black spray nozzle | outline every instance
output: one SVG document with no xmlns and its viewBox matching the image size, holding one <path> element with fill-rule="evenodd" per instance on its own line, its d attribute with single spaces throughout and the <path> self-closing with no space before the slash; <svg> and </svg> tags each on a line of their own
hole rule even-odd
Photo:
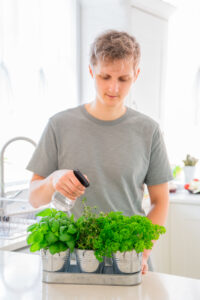
<svg viewBox="0 0 200 300">
<path fill-rule="evenodd" d="M 83 186 L 88 187 L 90 186 L 88 185 L 90 185 L 88 181 L 81 172 L 77 169 L 72 171 L 74 172 L 74 174 L 76 177 L 80 182 Z"/>
</svg>

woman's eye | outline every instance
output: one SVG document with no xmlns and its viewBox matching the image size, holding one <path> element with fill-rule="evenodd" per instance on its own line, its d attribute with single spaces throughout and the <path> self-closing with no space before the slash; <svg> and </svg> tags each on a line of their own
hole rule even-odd
<svg viewBox="0 0 200 300">
<path fill-rule="evenodd" d="M 127 79 L 119 78 L 119 81 L 123 82 L 127 81 Z M 111 77 L 105 77 L 101 76 L 101 77 L 103 80 L 107 80 Z"/>
</svg>

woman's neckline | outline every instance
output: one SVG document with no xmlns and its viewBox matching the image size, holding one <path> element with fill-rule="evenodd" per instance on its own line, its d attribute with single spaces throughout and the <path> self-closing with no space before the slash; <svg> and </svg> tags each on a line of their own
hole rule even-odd
<svg viewBox="0 0 200 300">
<path fill-rule="evenodd" d="M 105 120 L 99 119 L 95 117 L 87 111 L 86 106 L 85 108 L 85 104 L 81 104 L 83 105 L 80 105 L 81 110 L 85 117 L 86 117 L 90 120 L 96 123 L 96 124 L 103 125 L 114 125 L 120 123 L 124 120 L 126 119 L 129 114 L 129 107 L 125 106 L 126 107 L 126 111 L 125 112 L 122 116 L 117 118 L 118 119 L 110 120 Z"/>
</svg>

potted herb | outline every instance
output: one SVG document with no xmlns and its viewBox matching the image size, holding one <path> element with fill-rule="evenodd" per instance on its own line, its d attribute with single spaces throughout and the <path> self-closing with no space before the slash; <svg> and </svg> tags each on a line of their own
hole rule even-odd
<svg viewBox="0 0 200 300">
<path fill-rule="evenodd" d="M 157 240 L 161 234 L 165 233 L 165 227 L 153 224 L 147 217 L 137 215 L 129 217 L 124 215 L 120 212 L 101 213 L 99 214 L 93 212 L 93 208 L 86 206 L 84 202 L 84 211 L 82 216 L 77 220 L 76 225 L 78 233 L 78 237 L 76 241 L 76 248 L 77 258 L 80 268 L 83 272 L 98 272 L 103 266 L 102 262 L 105 262 L 105 258 L 113 258 L 114 272 L 131 273 L 140 271 L 141 267 L 142 252 L 146 249 L 152 249 L 153 244 L 152 240 Z"/>
<path fill-rule="evenodd" d="M 50 271 L 60 271 L 64 269 L 69 263 L 69 250 L 73 252 L 75 244 L 77 237 L 77 231 L 73 215 L 70 217 L 65 213 L 52 208 L 48 208 L 35 215 L 42 218 L 38 222 L 28 227 L 27 230 L 30 233 L 27 238 L 27 242 L 30 246 L 30 252 L 41 251 L 43 266 L 43 270 Z"/>
<path fill-rule="evenodd" d="M 101 216 L 97 219 L 100 229 L 100 235 L 95 239 L 94 244 L 95 254 L 97 258 L 101 261 L 103 256 L 109 257 L 113 257 L 115 272 L 132 273 L 140 271 L 141 265 L 142 252 L 146 249 L 152 249 L 153 244 L 152 240 L 157 240 L 161 234 L 165 233 L 165 229 L 163 226 L 152 224 L 151 220 L 144 216 L 135 215 L 130 217 L 122 215 L 122 212 L 111 212 Z"/>
<path fill-rule="evenodd" d="M 188 184 L 189 183 L 193 180 L 195 172 L 195 167 L 198 161 L 198 159 L 197 158 L 190 156 L 192 155 L 187 154 L 186 158 L 187 159 L 183 160 L 184 164 L 184 170 L 185 180 L 185 184 Z"/>
<path fill-rule="evenodd" d="M 95 250 L 94 244 L 100 233 L 100 229 L 99 225 L 97 221 L 99 215 L 95 211 L 97 207 L 90 207 L 85 205 L 86 198 L 82 199 L 83 209 L 83 213 L 81 217 L 76 221 L 76 225 L 78 233 L 78 237 L 76 241 L 76 254 L 77 262 L 79 266 L 81 272 L 88 272 L 97 273 L 101 271 L 103 266 L 97 258 L 96 258 L 94 250 Z"/>
</svg>

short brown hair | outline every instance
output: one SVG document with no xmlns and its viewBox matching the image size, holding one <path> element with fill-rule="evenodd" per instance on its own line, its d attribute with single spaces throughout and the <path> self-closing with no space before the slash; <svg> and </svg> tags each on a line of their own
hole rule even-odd
<svg viewBox="0 0 200 300">
<path fill-rule="evenodd" d="M 139 63 L 141 54 L 140 47 L 139 43 L 136 41 L 135 37 L 130 35 L 126 32 L 113 30 L 108 30 L 97 36 L 93 43 L 91 44 L 90 53 L 90 65 L 95 66 L 99 60 L 108 61 L 106 62 L 122 59 L 128 59 L 133 58 L 134 69 Z"/>
</svg>

